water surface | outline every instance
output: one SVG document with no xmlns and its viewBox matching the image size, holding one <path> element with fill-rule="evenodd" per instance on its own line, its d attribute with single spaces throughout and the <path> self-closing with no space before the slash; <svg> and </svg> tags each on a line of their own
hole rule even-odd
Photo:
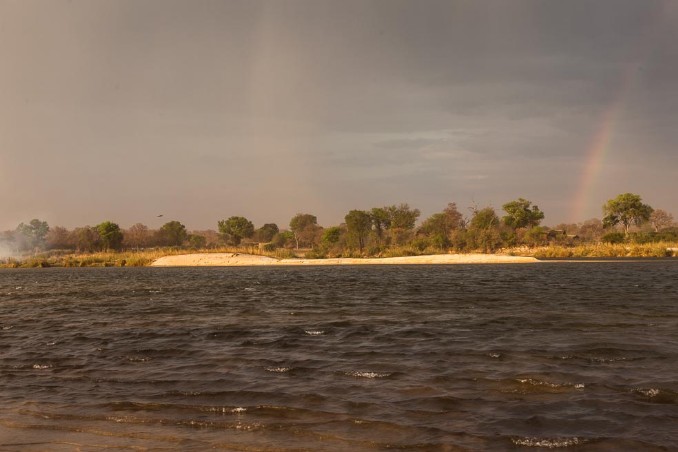
<svg viewBox="0 0 678 452">
<path fill-rule="evenodd" d="M 573 448 L 580 450 L 666 450 L 678 445 L 678 264 L 674 260 L 619 263 L 554 263 L 534 265 L 324 267 L 306 268 L 141 268 L 1 270 L 0 279 L 0 450 L 66 450 L 110 447 L 197 450 L 216 448 L 243 450 L 447 450 Z"/>
</svg>

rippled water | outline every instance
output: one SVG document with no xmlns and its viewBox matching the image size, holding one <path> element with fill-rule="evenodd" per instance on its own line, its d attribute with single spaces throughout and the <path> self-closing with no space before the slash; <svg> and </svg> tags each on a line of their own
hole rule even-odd
<svg viewBox="0 0 678 452">
<path fill-rule="evenodd" d="M 274 268 L 141 268 L 1 270 L 0 284 L 0 450 L 87 450 L 107 447 L 196 450 L 211 448 L 246 450 L 379 450 L 388 448 L 446 450 L 572 448 L 579 450 L 674 450 L 678 442 L 678 263 L 673 260 L 623 263 L 554 263 L 531 265 Z"/>
</svg>

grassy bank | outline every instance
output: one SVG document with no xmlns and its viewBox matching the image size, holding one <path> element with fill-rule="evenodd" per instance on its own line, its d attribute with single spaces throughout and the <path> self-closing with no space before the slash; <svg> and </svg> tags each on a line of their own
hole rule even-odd
<svg viewBox="0 0 678 452">
<path fill-rule="evenodd" d="M 56 267 L 137 267 L 148 266 L 157 259 L 164 256 L 194 253 L 245 253 L 280 258 L 295 257 L 291 250 L 277 250 L 268 252 L 260 250 L 256 247 L 244 247 L 238 248 L 228 247 L 203 249 L 198 250 L 175 248 L 160 248 L 132 251 L 124 251 L 118 252 L 112 251 L 88 253 L 72 253 L 60 251 L 45 252 L 27 256 L 10 257 L 0 259 L 0 268 L 23 268 Z"/>
<path fill-rule="evenodd" d="M 678 243 L 660 242 L 659 243 L 637 244 L 585 244 L 572 247 L 568 247 L 555 245 L 543 247 L 526 248 L 511 250 L 510 254 L 535 257 L 538 258 L 655 258 L 678 257 Z"/>
<path fill-rule="evenodd" d="M 238 253 L 260 255 L 282 259 L 299 257 L 320 258 L 314 250 L 299 250 L 280 249 L 269 251 L 262 250 L 257 247 L 222 247 L 198 250 L 175 248 L 161 248 L 133 251 L 85 253 L 74 253 L 59 251 L 53 251 L 26 256 L 5 258 L 0 259 L 0 268 L 76 267 L 135 267 L 148 266 L 154 261 L 162 256 L 196 253 Z M 588 244 L 570 247 L 556 245 L 539 247 L 523 247 L 500 250 L 497 254 L 543 258 L 643 258 L 678 257 L 678 243 L 664 242 L 648 244 Z M 377 256 L 365 256 L 355 252 L 348 252 L 341 256 L 331 257 L 394 257 L 439 254 L 447 254 L 446 250 L 427 248 L 422 250 L 412 247 L 398 247 L 389 249 Z"/>
</svg>

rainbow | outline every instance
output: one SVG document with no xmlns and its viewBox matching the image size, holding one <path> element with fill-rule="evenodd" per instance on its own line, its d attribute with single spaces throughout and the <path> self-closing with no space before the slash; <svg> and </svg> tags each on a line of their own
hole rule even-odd
<svg viewBox="0 0 678 452">
<path fill-rule="evenodd" d="M 587 147 L 585 162 L 578 186 L 578 190 L 573 199 L 570 217 L 572 221 L 582 221 L 592 202 L 592 197 L 606 156 L 609 150 L 619 118 L 624 110 L 627 95 L 635 79 L 638 68 L 637 64 L 630 64 L 623 73 L 620 82 L 620 88 L 614 99 L 601 115 L 598 125 Z"/>
<path fill-rule="evenodd" d="M 671 5 L 667 3 L 649 11 L 651 15 L 648 19 L 646 29 L 637 36 L 642 37 L 633 45 L 628 54 L 627 64 L 623 67 L 619 78 L 617 94 L 600 116 L 598 124 L 587 146 L 585 163 L 581 175 L 571 206 L 570 220 L 574 222 L 581 221 L 590 210 L 600 173 L 611 146 L 620 117 L 624 111 L 628 95 L 638 76 L 644 60 L 645 51 L 652 41 L 652 35 L 659 29 L 658 22 L 666 22 L 666 11 Z M 597 200 L 602 205 L 603 200 Z"/>
<path fill-rule="evenodd" d="M 581 221 L 586 213 L 590 204 L 591 194 L 600 171 L 613 134 L 616 121 L 620 108 L 619 103 L 616 103 L 604 112 L 598 127 L 591 140 L 586 153 L 587 157 L 578 186 L 579 188 L 574 198 L 571 214 L 570 218 L 574 221 Z"/>
</svg>

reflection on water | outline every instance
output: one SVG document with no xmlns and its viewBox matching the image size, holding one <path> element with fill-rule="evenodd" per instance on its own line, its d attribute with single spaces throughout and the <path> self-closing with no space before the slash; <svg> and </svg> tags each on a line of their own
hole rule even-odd
<svg viewBox="0 0 678 452">
<path fill-rule="evenodd" d="M 579 448 L 601 450 L 673 448 L 678 441 L 678 263 L 669 261 L 623 263 L 547 264 L 532 266 L 410 266 L 406 267 L 53 269 L 0 271 L 0 404 L 0 450 L 44 450 L 105 447 L 201 450 L 208 448 L 378 450 L 386 448 L 443 449 Z"/>
</svg>

